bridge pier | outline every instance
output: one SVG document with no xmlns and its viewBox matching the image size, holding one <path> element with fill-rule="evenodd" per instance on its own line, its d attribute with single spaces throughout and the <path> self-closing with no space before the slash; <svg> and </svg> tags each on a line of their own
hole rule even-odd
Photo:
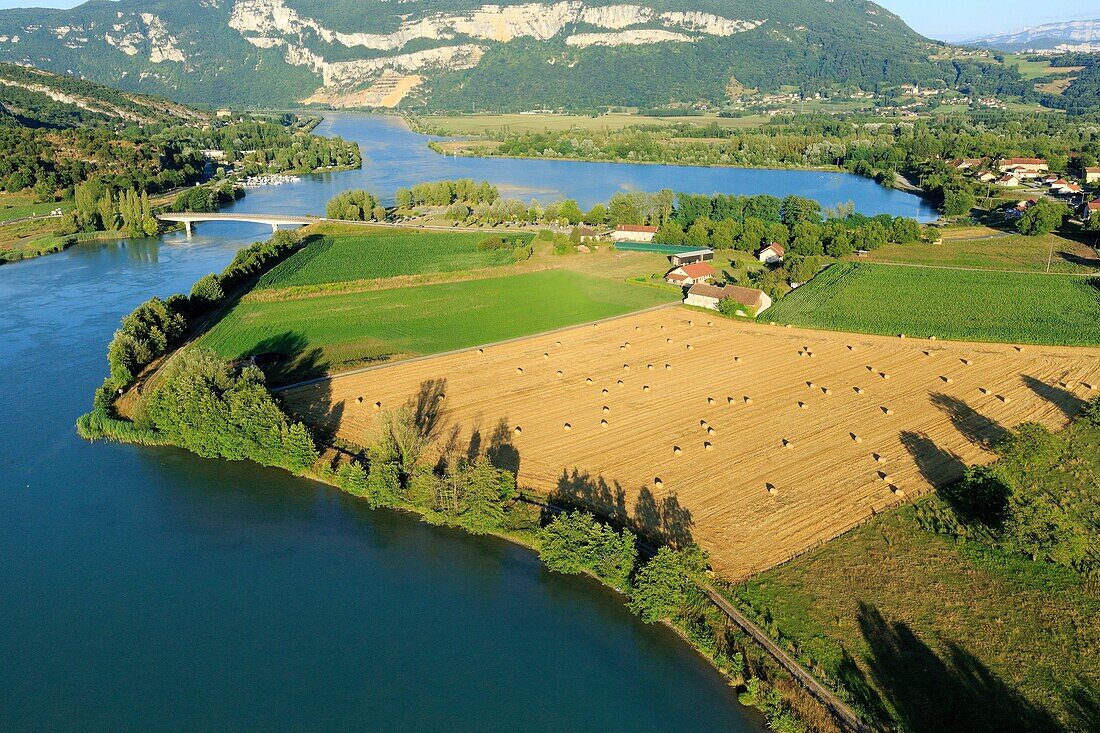
<svg viewBox="0 0 1100 733">
<path fill-rule="evenodd" d="M 271 223 L 273 234 L 279 231 L 279 227 L 278 223 Z"/>
<path fill-rule="evenodd" d="M 186 235 L 189 239 L 192 235 L 192 222 L 189 220 L 184 222 L 185 224 Z"/>
</svg>

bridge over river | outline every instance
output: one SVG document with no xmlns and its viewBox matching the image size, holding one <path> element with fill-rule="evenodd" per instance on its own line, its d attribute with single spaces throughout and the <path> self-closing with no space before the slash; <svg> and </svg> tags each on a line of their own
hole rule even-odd
<svg viewBox="0 0 1100 733">
<path fill-rule="evenodd" d="M 156 216 L 159 221 L 185 224 L 187 234 L 191 235 L 193 225 L 199 222 L 210 221 L 229 221 L 253 223 L 271 225 L 273 232 L 277 231 L 281 225 L 294 226 L 306 225 L 326 220 L 321 217 L 313 216 L 295 216 L 249 213 L 227 213 L 186 212 L 182 213 L 163 213 Z"/>
</svg>

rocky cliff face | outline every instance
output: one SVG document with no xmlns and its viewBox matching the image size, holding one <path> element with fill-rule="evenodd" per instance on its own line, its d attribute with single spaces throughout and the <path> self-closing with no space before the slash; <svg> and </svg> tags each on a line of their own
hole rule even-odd
<svg viewBox="0 0 1100 733">
<path fill-rule="evenodd" d="M 1083 20 L 1046 24 L 1024 29 L 1010 33 L 981 37 L 968 42 L 969 44 L 1013 51 L 1027 51 L 1044 52 L 1048 51 L 1067 52 L 1100 52 L 1100 19 L 1095 20 Z"/>
<path fill-rule="evenodd" d="M 591 61 L 597 74 L 642 73 L 652 64 L 656 85 L 682 90 L 684 77 L 717 74 L 707 89 L 722 90 L 732 76 L 756 77 L 758 87 L 802 82 L 792 57 L 808 71 L 836 66 L 828 58 L 867 54 L 829 39 L 865 37 L 872 42 L 871 63 L 848 64 L 855 70 L 883 68 L 882 61 L 895 50 L 904 59 L 891 58 L 885 68 L 894 70 L 922 60 L 911 47 L 924 41 L 888 12 L 868 0 L 678 0 L 620 2 L 612 0 L 498 0 L 481 4 L 474 0 L 117 0 L 110 3 L 97 0 L 70 10 L 0 10 L 0 59 L 81 74 L 125 87 L 218 104 L 235 101 L 283 104 L 299 99 L 371 99 L 362 94 L 383 79 L 388 90 L 397 76 L 417 79 L 395 84 L 420 102 L 432 99 L 443 84 L 452 95 L 465 84 L 463 71 L 473 78 L 486 73 L 496 79 L 504 70 L 526 78 L 569 69 L 585 70 Z M 700 98 L 698 82 L 691 82 L 692 91 L 666 101 L 694 101 Z M 789 78 L 781 79 L 766 68 L 769 63 L 783 66 Z M 652 93 L 638 104 L 664 100 L 664 91 Z M 630 102 L 630 92 L 606 103 Z M 562 105 L 548 91 L 546 104 Z M 760 70 L 739 68 L 754 62 Z"/>
</svg>

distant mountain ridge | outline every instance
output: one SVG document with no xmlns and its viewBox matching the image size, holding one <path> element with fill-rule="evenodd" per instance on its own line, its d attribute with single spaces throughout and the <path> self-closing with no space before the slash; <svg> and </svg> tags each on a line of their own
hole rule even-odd
<svg viewBox="0 0 1100 733">
<path fill-rule="evenodd" d="M 1100 19 L 1070 21 L 1038 25 L 1009 33 L 984 36 L 970 40 L 965 44 L 1012 52 L 1100 52 Z"/>
<path fill-rule="evenodd" d="M 719 102 L 732 90 L 798 87 L 811 91 L 840 87 L 872 90 L 881 85 L 956 83 L 963 74 L 949 62 L 930 58 L 940 46 L 914 32 L 899 17 L 868 0 L 600 0 L 498 1 L 462 0 L 92 0 L 71 10 L 0 10 L 0 59 L 75 74 L 123 88 L 206 105 L 287 105 L 303 101 L 340 106 L 423 106 L 450 109 L 592 108 L 610 105 L 653 107 L 672 103 Z"/>
</svg>

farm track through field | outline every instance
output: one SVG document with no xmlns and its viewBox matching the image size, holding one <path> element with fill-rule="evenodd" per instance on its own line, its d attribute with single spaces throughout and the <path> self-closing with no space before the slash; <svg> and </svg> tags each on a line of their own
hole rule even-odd
<svg viewBox="0 0 1100 733">
<path fill-rule="evenodd" d="M 873 514 L 959 477 L 965 465 L 992 461 L 989 443 L 1020 422 L 1034 420 L 1058 429 L 1100 385 L 1100 349 L 939 342 L 781 328 L 733 321 L 679 307 L 667 307 L 603 322 L 307 382 L 280 391 L 290 411 L 354 444 L 369 445 L 375 440 L 376 414 L 418 399 L 438 398 L 443 407 L 435 432 L 437 450 L 448 444 L 465 451 L 492 450 L 515 464 L 521 484 L 565 503 L 582 503 L 659 538 L 700 541 L 720 575 L 732 581 L 775 565 L 850 528 Z"/>
</svg>

